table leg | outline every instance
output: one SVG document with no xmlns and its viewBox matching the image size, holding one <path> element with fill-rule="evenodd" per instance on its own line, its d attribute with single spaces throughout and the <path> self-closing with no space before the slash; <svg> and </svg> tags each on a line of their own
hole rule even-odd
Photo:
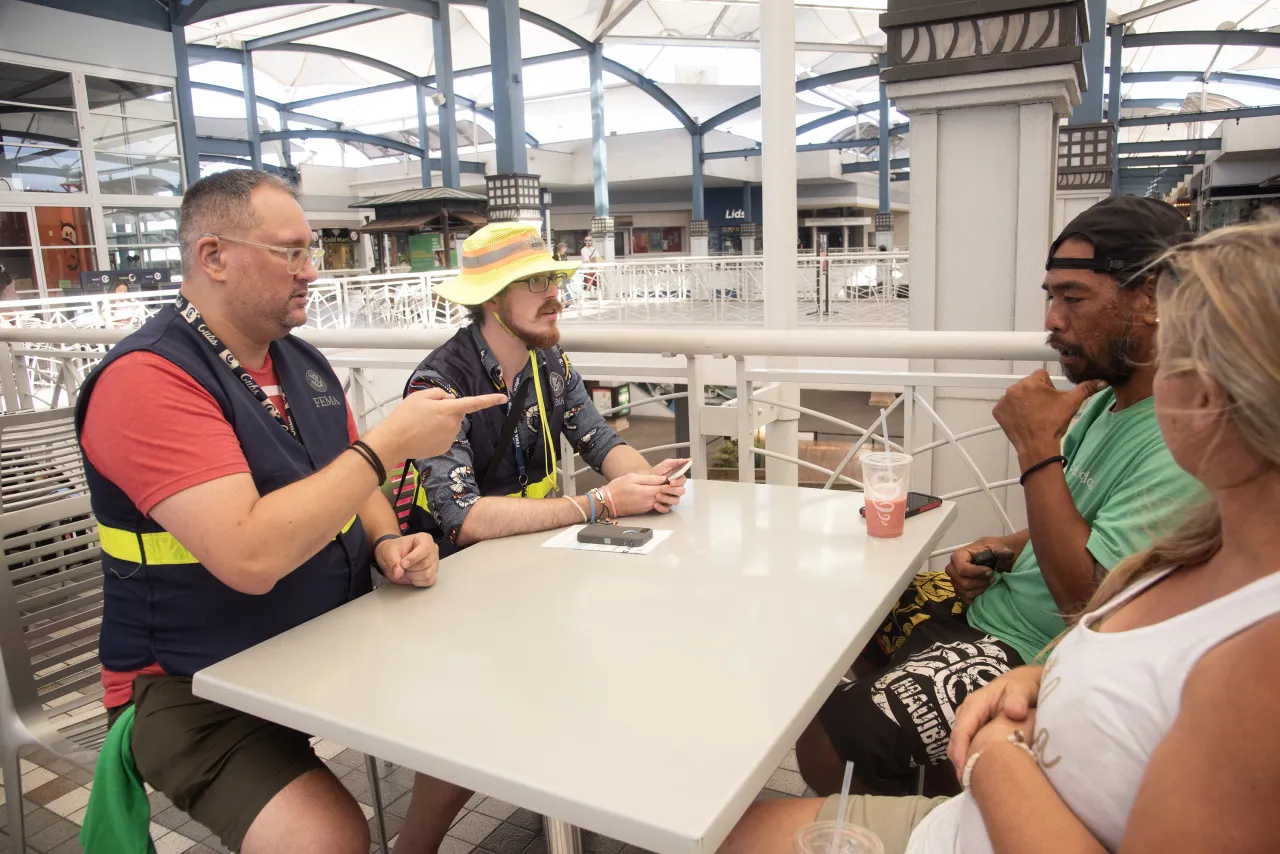
<svg viewBox="0 0 1280 854">
<path fill-rule="evenodd" d="M 391 854 L 388 846 L 384 814 L 379 781 L 378 766 L 378 761 L 373 755 L 365 755 L 365 762 L 373 804 L 376 836 L 376 840 L 381 854 Z"/>
<path fill-rule="evenodd" d="M 544 816 L 544 827 L 549 854 L 582 854 L 582 843 L 581 830 L 575 826 L 560 820 Z"/>
</svg>

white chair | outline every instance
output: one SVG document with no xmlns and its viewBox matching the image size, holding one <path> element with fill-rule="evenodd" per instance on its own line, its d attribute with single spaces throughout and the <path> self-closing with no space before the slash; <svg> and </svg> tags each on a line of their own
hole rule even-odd
<svg viewBox="0 0 1280 854">
<path fill-rule="evenodd" d="M 38 745 L 92 774 L 108 730 L 102 695 L 99 639 L 103 610 L 103 579 L 97 523 L 92 514 L 70 408 L 0 417 L 0 670 L 0 766 L 3 770 L 9 837 L 25 844 L 19 750 Z M 379 845 L 387 853 L 385 821 L 375 759 L 366 757 Z"/>
</svg>

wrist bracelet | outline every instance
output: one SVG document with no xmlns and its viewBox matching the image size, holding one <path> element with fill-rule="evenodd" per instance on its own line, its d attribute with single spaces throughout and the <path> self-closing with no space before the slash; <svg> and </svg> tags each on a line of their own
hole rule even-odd
<svg viewBox="0 0 1280 854">
<path fill-rule="evenodd" d="M 385 485 L 387 478 L 387 474 L 386 470 L 378 456 L 368 444 L 357 438 L 350 447 L 355 450 L 363 456 L 373 469 L 378 479 L 378 486 Z"/>
<path fill-rule="evenodd" d="M 383 535 L 376 539 L 371 550 L 376 554 L 377 550 L 384 541 L 401 538 L 401 534 L 392 533 Z"/>
<path fill-rule="evenodd" d="M 568 496 L 562 496 L 562 500 L 568 501 L 579 513 L 584 523 L 590 524 L 585 511 L 581 506 L 577 504 L 575 498 Z"/>
<path fill-rule="evenodd" d="M 618 516 L 616 508 L 611 494 L 607 488 L 603 488 L 602 493 L 607 501 L 612 519 L 616 519 Z"/>
<path fill-rule="evenodd" d="M 597 512 L 594 497 L 590 491 L 588 491 L 587 495 L 590 507 L 590 518 L 587 524 L 591 524 L 595 523 L 597 516 Z"/>
<path fill-rule="evenodd" d="M 1014 729 L 1006 738 L 1007 741 L 1020 749 L 1039 767 L 1039 763 L 1031 746 L 1027 743 L 1021 730 Z M 983 751 L 979 751 L 970 754 L 965 764 L 961 778 L 961 784 L 963 789 L 967 790 L 971 788 L 972 778 L 977 762 Z"/>
<path fill-rule="evenodd" d="M 1068 462 L 1067 457 L 1060 455 L 1054 455 L 1032 465 L 1025 470 L 1021 475 L 1019 479 L 1019 484 L 1024 486 L 1028 477 L 1038 471 L 1055 463 L 1061 463 L 1065 469 Z"/>
</svg>

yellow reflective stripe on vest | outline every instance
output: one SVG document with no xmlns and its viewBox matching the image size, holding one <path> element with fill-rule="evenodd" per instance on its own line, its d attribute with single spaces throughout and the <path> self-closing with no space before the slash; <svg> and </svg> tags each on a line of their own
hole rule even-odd
<svg viewBox="0 0 1280 854">
<path fill-rule="evenodd" d="M 142 552 L 144 548 L 148 565 L 169 565 L 198 564 L 199 560 L 193 555 L 169 532 L 151 532 L 139 534 L 126 530 L 99 524 L 99 534 L 102 551 L 114 558 L 133 563 L 142 563 Z M 341 533 L 347 533 L 358 519 L 354 515 L 342 528 Z"/>
<path fill-rule="evenodd" d="M 543 479 L 528 486 L 524 496 L 518 491 L 507 495 L 506 497 L 520 498 L 522 497 L 539 499 L 544 498 L 556 491 L 558 487 L 556 474 L 552 473 Z M 414 504 L 426 512 L 431 513 L 428 498 L 425 490 L 420 483 L 415 483 L 415 497 Z"/>
</svg>

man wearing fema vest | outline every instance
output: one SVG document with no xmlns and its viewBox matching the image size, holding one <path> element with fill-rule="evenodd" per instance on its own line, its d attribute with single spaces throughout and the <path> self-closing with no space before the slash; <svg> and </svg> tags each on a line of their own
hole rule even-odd
<svg viewBox="0 0 1280 854">
<path fill-rule="evenodd" d="M 437 286 L 439 296 L 468 307 L 473 321 L 421 362 L 404 390 L 410 402 L 421 393 L 442 390 L 455 397 L 501 392 L 507 403 L 464 419 L 452 446 L 444 454 L 415 460 L 418 475 L 408 529 L 430 533 L 439 543 L 442 557 L 479 541 L 652 512 L 669 512 L 683 493 L 684 478 L 668 478 L 687 461 L 673 458 L 653 466 L 619 437 L 594 407 L 580 377 L 559 347 L 560 290 L 579 263 L 554 260 L 533 224 L 496 222 L 481 229 L 464 241 L 460 275 Z M 437 850 L 453 817 L 472 793 L 419 775 L 412 802 L 430 810 L 410 814 L 401 830 L 396 851 L 423 854 Z M 563 496 L 557 492 L 558 438 L 563 435 L 587 464 L 610 480 L 606 486 L 581 496 Z"/>
<path fill-rule="evenodd" d="M 311 229 L 288 183 L 262 172 L 236 169 L 203 179 L 187 190 L 179 216 L 184 278 L 180 297 L 110 351 L 84 384 L 75 416 L 102 547 L 104 606 L 101 635 L 104 699 L 113 727 L 133 727 L 128 743 L 140 776 L 237 852 L 350 854 L 369 850 L 368 826 L 359 805 L 316 756 L 306 735 L 193 696 L 190 677 L 197 671 L 369 592 L 371 560 L 393 582 L 424 587 L 435 581 L 439 557 L 430 536 L 400 536 L 397 519 L 378 486 L 386 480 L 383 462 L 445 451 L 466 413 L 504 402 L 502 396 L 459 400 L 440 392 L 413 396 L 360 441 L 338 378 L 320 351 L 288 333 L 305 322 L 309 285 L 317 276 L 311 261 Z"/>
</svg>

